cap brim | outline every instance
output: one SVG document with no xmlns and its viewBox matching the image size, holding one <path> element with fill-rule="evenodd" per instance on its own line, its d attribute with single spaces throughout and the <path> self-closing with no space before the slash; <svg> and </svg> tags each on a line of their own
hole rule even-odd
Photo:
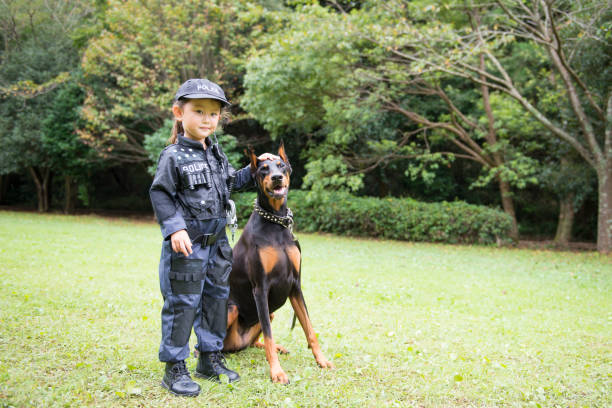
<svg viewBox="0 0 612 408">
<path fill-rule="evenodd" d="M 231 104 L 226 100 L 214 95 L 201 93 L 196 93 L 198 94 L 189 94 L 181 96 L 176 100 L 184 98 L 185 99 L 212 99 L 220 101 L 221 103 L 227 107 L 231 106 Z"/>
</svg>

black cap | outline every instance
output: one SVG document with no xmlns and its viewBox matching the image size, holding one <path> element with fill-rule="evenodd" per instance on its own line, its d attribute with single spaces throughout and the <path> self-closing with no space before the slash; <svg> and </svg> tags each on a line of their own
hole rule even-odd
<svg viewBox="0 0 612 408">
<path fill-rule="evenodd" d="M 219 101 L 226 107 L 230 105 L 225 96 L 224 92 L 220 86 L 206 79 L 189 79 L 180 86 L 175 96 L 175 101 L 176 101 L 182 98 L 193 99 L 214 99 Z"/>
</svg>

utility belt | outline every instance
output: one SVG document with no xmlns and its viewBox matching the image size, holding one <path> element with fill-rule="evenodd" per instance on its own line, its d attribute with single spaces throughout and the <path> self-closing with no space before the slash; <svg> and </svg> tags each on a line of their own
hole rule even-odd
<svg viewBox="0 0 612 408">
<path fill-rule="evenodd" d="M 208 234 L 197 234 L 192 231 L 187 230 L 188 234 L 193 244 L 198 244 L 203 247 L 210 246 L 216 243 L 218 239 L 222 238 L 224 232 L 223 230 L 214 235 L 214 233 Z"/>
</svg>

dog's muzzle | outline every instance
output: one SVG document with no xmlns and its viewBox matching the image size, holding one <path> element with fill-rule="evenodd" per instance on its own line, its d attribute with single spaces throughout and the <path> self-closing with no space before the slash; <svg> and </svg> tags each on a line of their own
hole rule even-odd
<svg viewBox="0 0 612 408">
<path fill-rule="evenodd" d="M 287 194 L 288 188 L 285 184 L 285 177 L 282 175 L 275 175 L 271 177 L 272 182 L 270 183 L 269 188 L 267 188 L 269 196 L 275 199 L 279 199 L 284 198 Z"/>
</svg>

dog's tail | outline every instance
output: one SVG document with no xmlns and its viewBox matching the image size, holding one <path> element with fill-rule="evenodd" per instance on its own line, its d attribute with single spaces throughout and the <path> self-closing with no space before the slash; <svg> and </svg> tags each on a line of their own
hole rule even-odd
<svg viewBox="0 0 612 408">
<path fill-rule="evenodd" d="M 293 330 L 294 326 L 295 327 L 297 316 L 295 312 L 294 312 L 291 326 L 290 330 Z M 307 315 L 309 315 L 308 310 L 305 303 L 304 302 L 304 307 Z"/>
<path fill-rule="evenodd" d="M 293 329 L 295 326 L 297 316 L 296 315 L 294 311 L 291 327 L 290 330 L 294 330 Z"/>
<path fill-rule="evenodd" d="M 296 321 L 297 317 L 294 311 L 291 327 L 290 330 L 294 330 L 293 329 L 295 326 Z M 298 240 L 296 238 L 295 241 L 294 241 L 301 255 L 301 247 Z M 307 315 L 308 313 L 308 311 L 306 306 L 304 302 L 304 306 L 306 310 Z M 299 274 L 301 277 L 301 261 L 300 264 L 300 269 Z"/>
</svg>

